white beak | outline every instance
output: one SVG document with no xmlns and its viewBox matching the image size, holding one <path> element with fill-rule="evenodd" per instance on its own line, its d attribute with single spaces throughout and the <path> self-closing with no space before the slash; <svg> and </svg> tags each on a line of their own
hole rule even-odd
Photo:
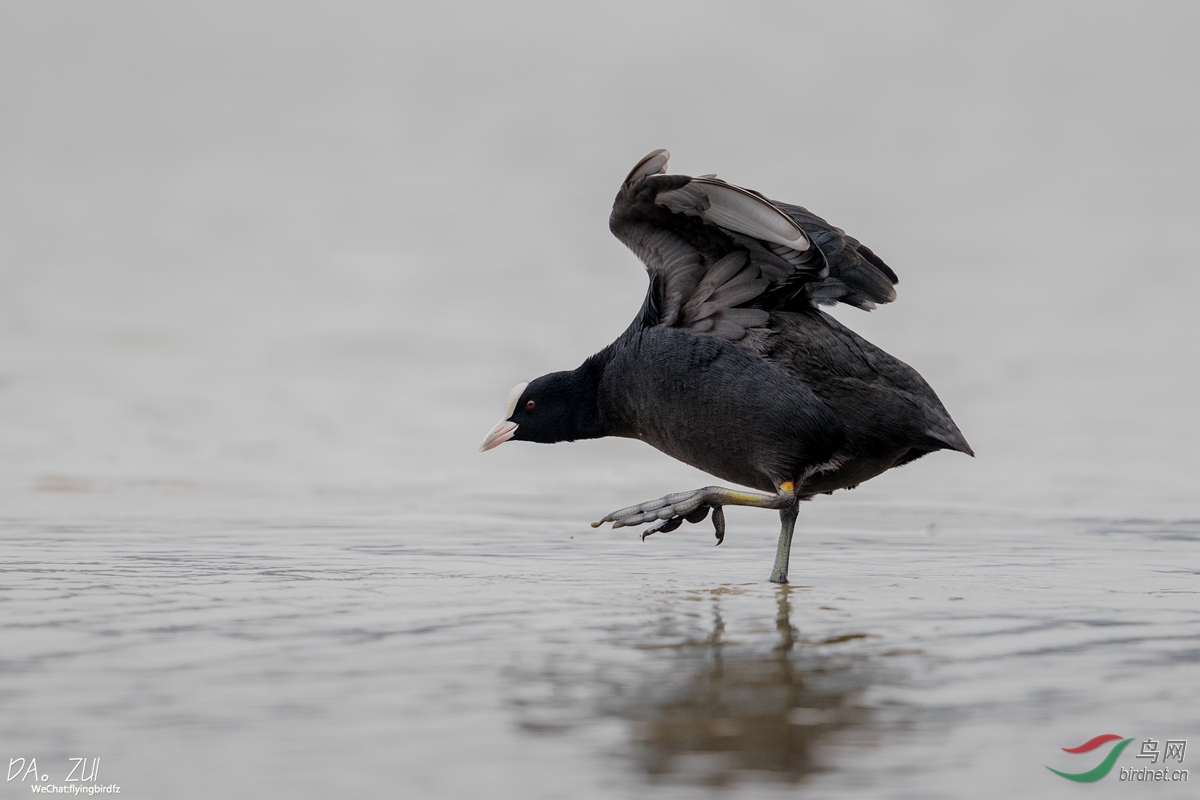
<svg viewBox="0 0 1200 800">
<path fill-rule="evenodd" d="M 480 452 L 484 452 L 493 448 L 511 439 L 515 434 L 519 424 L 506 420 L 502 420 L 493 427 L 489 432 L 480 448 Z"/>
</svg>

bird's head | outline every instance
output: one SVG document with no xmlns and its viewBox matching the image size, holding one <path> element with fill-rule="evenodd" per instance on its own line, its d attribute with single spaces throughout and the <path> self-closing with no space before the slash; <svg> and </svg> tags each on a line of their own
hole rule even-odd
<svg viewBox="0 0 1200 800">
<path fill-rule="evenodd" d="M 489 450 L 509 440 L 550 443 L 602 436 L 598 430 L 595 387 L 587 372 L 582 369 L 572 371 L 551 373 L 514 387 L 509 394 L 505 410 L 505 416 L 488 434 L 480 448 L 480 452 Z"/>
</svg>

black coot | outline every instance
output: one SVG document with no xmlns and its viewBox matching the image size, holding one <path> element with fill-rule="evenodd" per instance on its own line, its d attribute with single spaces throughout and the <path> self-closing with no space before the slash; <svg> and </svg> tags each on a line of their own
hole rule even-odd
<svg viewBox="0 0 1200 800">
<path fill-rule="evenodd" d="M 770 493 L 761 494 L 712 486 L 671 495 L 614 512 L 593 525 L 611 521 L 614 528 L 656 521 L 642 536 L 703 520 L 711 509 L 719 544 L 724 535 L 724 504 L 779 509 L 782 526 L 771 582 L 786 583 L 791 540 L 799 501 L 854 485 L 939 449 L 974 454 L 932 389 L 915 370 L 856 335 L 817 308 L 819 304 L 847 303 L 867 310 L 895 299 L 896 274 L 866 246 L 799 206 L 774 201 L 711 176 L 693 177 L 664 174 L 669 152 L 656 149 L 634 167 L 618 192 L 610 219 L 610 230 L 646 264 L 650 285 L 640 312 L 623 335 L 574 370 L 549 374 L 512 389 L 503 420 L 487 435 L 482 451 L 511 439 L 548 443 L 615 435 L 639 439 L 686 463 L 725 480 Z"/>
</svg>

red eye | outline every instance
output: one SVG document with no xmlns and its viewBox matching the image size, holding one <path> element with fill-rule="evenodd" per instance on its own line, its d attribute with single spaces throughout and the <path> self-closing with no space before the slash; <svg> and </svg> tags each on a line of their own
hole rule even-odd
<svg viewBox="0 0 1200 800">
<path fill-rule="evenodd" d="M 534 409 L 536 404 L 534 400 L 528 400 L 525 405 L 526 410 L 527 409 Z"/>
</svg>

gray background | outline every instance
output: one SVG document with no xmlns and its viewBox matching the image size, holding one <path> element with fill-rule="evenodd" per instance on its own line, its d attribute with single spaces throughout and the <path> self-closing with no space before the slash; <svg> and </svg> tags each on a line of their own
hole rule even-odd
<svg viewBox="0 0 1200 800">
<path fill-rule="evenodd" d="M 612 194 L 630 165 L 653 147 L 671 148 L 677 172 L 709 172 L 811 208 L 875 247 L 901 276 L 898 302 L 869 315 L 849 310 L 841 318 L 927 375 L 981 457 L 969 466 L 945 456 L 864 487 L 863 494 L 983 504 L 1194 514 L 1200 509 L 1193 301 L 1198 292 L 1194 237 L 1197 208 L 1196 12 L 1190 5 L 732 4 L 547 6 L 511 4 L 171 5 L 6 3 L 0 34 L 3 150 L 0 154 L 0 403 L 4 490 L 18 493 L 51 478 L 105 487 L 149 480 L 297 488 L 341 486 L 397 491 L 467 479 L 480 489 L 531 487 L 531 475 L 505 476 L 551 459 L 557 476 L 608 444 L 476 459 L 472 451 L 514 383 L 578 362 L 611 340 L 632 318 L 645 288 L 641 267 L 605 229 Z M 648 447 L 627 445 L 619 459 L 672 469 Z"/>
<path fill-rule="evenodd" d="M 169 767 L 184 752 L 201 762 L 227 732 L 314 792 L 316 775 L 357 773 L 362 790 L 466 791 L 440 771 L 415 784 L 374 756 L 398 751 L 386 724 L 373 739 L 317 744 L 302 734 L 331 730 L 319 707 L 297 724 L 270 655 L 241 672 L 170 676 L 174 618 L 142 628 L 121 610 L 127 592 L 161 605 L 178 582 L 207 580 L 189 546 L 259 547 L 263 558 L 299 558 L 297 525 L 322 545 L 365 514 L 375 521 L 346 541 L 445 543 L 422 569 L 450 571 L 379 613 L 380 625 L 439 606 L 435 594 L 488 562 L 452 549 L 470 541 L 517 548 L 536 574 L 544 536 L 587 533 L 584 523 L 614 508 L 709 481 L 640 443 L 607 441 L 474 452 L 514 383 L 575 365 L 623 331 L 645 293 L 642 267 L 606 230 L 612 195 L 630 166 L 651 148 L 669 147 L 672 171 L 719 176 L 812 209 L 873 247 L 900 274 L 899 300 L 870 314 L 839 309 L 839 319 L 923 372 L 979 455 L 940 454 L 805 509 L 800 525 L 837 541 L 836 531 L 924 530 L 949 513 L 982 542 L 1050 536 L 1029 519 L 1107 526 L 1148 519 L 1154 531 L 1200 518 L 1196 224 L 1200 208 L 1195 4 L 1024 3 L 172 4 L 4 2 L 0 7 L 0 507 L 10 548 L 30 548 L 11 568 L 10 638 L 20 642 L 7 686 L 6 752 L 75 746 L 124 764 L 123 782 L 168 796 L 208 796 Z M 630 568 L 630 535 L 598 533 L 571 572 L 598 570 L 595 603 L 629 579 L 643 592 L 666 582 L 760 581 L 767 569 L 771 521 L 749 512 L 730 520 L 762 541 L 753 561 L 717 561 L 687 532 Z M 463 655 L 432 648 L 419 661 L 500 688 L 478 751 L 496 760 L 491 790 L 531 791 L 502 677 Z M 195 696 L 196 709 L 221 709 L 211 727 L 184 712 L 152 719 L 94 704 L 102 696 L 142 697 L 132 665 L 163 664 L 159 694 L 185 705 L 197 681 L 257 686 L 279 706 Z M 38 596 L 38 570 L 79 560 L 94 565 L 174 546 L 181 574 L 100 586 L 72 566 L 77 588 Z M 520 582 L 494 596 L 456 593 L 461 618 L 511 600 L 514 616 L 546 623 L 549 605 L 522 606 Z M 585 776 L 598 746 L 578 745 L 543 787 L 601 792 Z M 88 662 L 97 625 L 144 638 L 147 648 Z M 411 770 L 449 756 L 471 721 L 420 733 L 432 756 L 409 756 Z M 433 677 L 408 713 L 455 720 Z M 50 654 L 64 652 L 99 682 L 64 690 Z M 1035 708 L 1042 672 L 1016 664 L 1009 686 Z M 220 606 L 233 614 L 271 602 L 252 582 Z M 348 688 L 361 678 L 349 663 L 332 666 L 313 685 Z M 311 660 L 328 657 L 346 642 L 295 634 Z M 112 616 L 72 627 L 78 591 Z M 361 566 L 391 592 L 418 555 L 397 555 L 400 573 Z M 583 654 L 601 648 L 583 619 L 563 615 Z M 774 620 L 774 596 L 761 585 L 746 620 Z M 346 731 L 370 729 L 374 705 L 346 706 Z M 988 736 L 960 738 L 963 770 L 985 751 Z M 515 637 L 509 630 L 487 662 L 511 670 Z M 1069 593 L 1042 610 L 1068 617 L 1091 602 Z M 954 573 L 990 581 L 966 544 Z M 406 645 L 366 660 L 385 672 L 415 651 Z M 1196 620 L 1173 635 L 1193 663 Z M 1002 705 L 1007 694 L 974 684 L 964 695 Z M 219 660 L 236 664 L 240 645 L 218 636 Z M 1061 566 L 1096 542 L 1063 541 Z M 1012 562 L 1015 576 L 1043 561 L 1034 549 Z M 239 785 L 259 789 L 267 779 L 247 763 Z M 1137 561 L 1132 543 L 1095 569 Z M 1007 789 L 1033 790 L 1029 773 L 1008 773 Z M 552 658 L 555 646 L 535 636 L 524 651 Z M 267 744 L 284 729 L 305 741 L 292 748 Z M 1038 723 L 1018 714 L 997 741 Z M 904 557 L 883 537 L 875 564 Z M 343 597 L 343 614 L 364 615 L 361 598 Z M 1140 672 L 1122 661 L 1102 683 Z M 1161 562 L 1186 563 L 1195 542 Z M 1181 699 L 1156 699 L 1159 720 Z"/>
</svg>

